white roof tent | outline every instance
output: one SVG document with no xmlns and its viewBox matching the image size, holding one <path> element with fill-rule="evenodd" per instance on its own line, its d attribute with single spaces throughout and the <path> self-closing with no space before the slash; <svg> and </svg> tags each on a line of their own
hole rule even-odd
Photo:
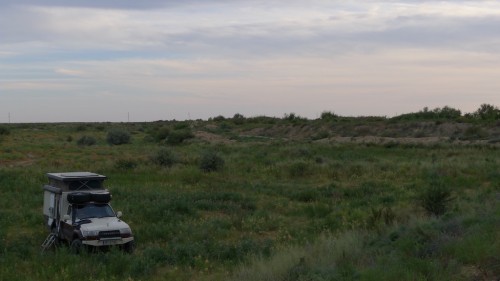
<svg viewBox="0 0 500 281">
<path fill-rule="evenodd" d="M 88 180 L 102 180 L 106 179 L 106 176 L 93 173 L 89 172 L 65 172 L 63 173 L 47 173 L 47 175 L 49 179 L 53 179 L 61 181 L 69 181 Z"/>
<path fill-rule="evenodd" d="M 104 188 L 102 183 L 108 177 L 90 172 L 64 172 L 62 173 L 47 173 L 49 180 L 49 185 L 44 186 L 44 189 L 52 192 L 59 193 L 67 191 L 80 191 L 103 190 Z"/>
</svg>

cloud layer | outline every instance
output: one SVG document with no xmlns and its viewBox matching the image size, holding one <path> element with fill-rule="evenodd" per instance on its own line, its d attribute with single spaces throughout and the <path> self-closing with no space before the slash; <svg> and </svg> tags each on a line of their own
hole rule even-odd
<svg viewBox="0 0 500 281">
<path fill-rule="evenodd" d="M 500 4 L 495 1 L 314 1 L 306 3 L 302 1 L 129 1 L 51 1 L 3 1 L 0 7 L 0 51 L 0 113 L 11 112 L 17 122 L 56 121 L 123 121 L 130 111 L 133 121 L 148 121 L 162 119 L 206 118 L 220 114 L 230 116 L 234 114 L 280 116 L 291 111 L 313 119 L 326 109 L 345 115 L 391 115 L 418 110 L 426 106 L 453 106 L 470 112 L 483 103 L 499 104 L 500 66 Z"/>
</svg>

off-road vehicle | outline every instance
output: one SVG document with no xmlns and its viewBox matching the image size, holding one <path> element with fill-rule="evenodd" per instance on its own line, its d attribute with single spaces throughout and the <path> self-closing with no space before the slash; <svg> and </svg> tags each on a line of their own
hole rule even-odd
<svg viewBox="0 0 500 281">
<path fill-rule="evenodd" d="M 44 250 L 56 243 L 65 241 L 73 251 L 78 253 L 84 248 L 110 246 L 116 245 L 121 247 L 126 251 L 131 253 L 134 249 L 134 239 L 131 229 L 128 224 L 121 220 L 122 213 L 114 211 L 110 205 L 111 195 L 109 191 L 103 187 L 103 183 L 106 177 L 98 174 L 87 172 L 69 172 L 65 173 L 47 173 L 49 183 L 43 186 L 44 192 L 44 199 L 43 212 L 46 225 L 50 233 L 42 245 Z"/>
</svg>

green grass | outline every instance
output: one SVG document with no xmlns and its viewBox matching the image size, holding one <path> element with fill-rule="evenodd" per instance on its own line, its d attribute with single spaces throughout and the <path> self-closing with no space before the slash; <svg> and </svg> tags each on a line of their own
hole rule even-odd
<svg viewBox="0 0 500 281">
<path fill-rule="evenodd" d="M 485 145 L 459 145 L 447 143 L 431 146 L 338 143 L 298 141 L 276 138 L 234 137 L 231 144 L 211 144 L 193 138 L 172 146 L 150 140 L 156 128 L 187 129 L 190 123 L 119 124 L 131 133 L 131 144 L 107 145 L 106 134 L 115 124 L 42 124 L 9 126 L 9 134 L 2 135 L 0 156 L 0 280 L 16 280 L 21 271 L 25 280 L 222 280 L 425 280 L 469 280 L 478 274 L 495 277 L 498 248 L 498 211 L 500 153 L 497 147 Z M 113 195 L 112 207 L 125 213 L 123 219 L 131 225 L 137 241 L 137 252 L 130 256 L 117 251 L 77 256 L 71 255 L 66 246 L 41 255 L 40 246 L 47 234 L 42 221 L 42 186 L 47 183 L 45 172 L 79 171 L 100 172 L 110 178 L 105 182 Z M 419 200 L 421 193 L 437 179 L 454 196 L 441 217 L 429 217 Z M 223 167 L 209 173 L 199 168 L 205 151 L 214 151 L 224 162 Z M 238 135 L 239 126 L 259 128 L 258 117 L 218 131 L 222 135 Z M 151 154 L 166 149 L 176 158 L 170 165 L 159 165 L 151 160 Z M 80 147 L 76 141 L 83 135 L 95 137 L 96 145 Z M 266 129 L 283 120 L 264 119 Z M 197 124 L 193 131 L 204 129 L 205 124 Z M 298 120 L 300 127 L 308 120 Z"/>
</svg>

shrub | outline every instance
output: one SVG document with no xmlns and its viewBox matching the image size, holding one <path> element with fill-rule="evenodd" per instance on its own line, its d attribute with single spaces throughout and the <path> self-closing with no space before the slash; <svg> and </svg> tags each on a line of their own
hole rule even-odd
<svg viewBox="0 0 500 281">
<path fill-rule="evenodd" d="M 166 140 L 170 134 L 170 132 L 169 128 L 165 127 L 162 127 L 152 133 L 153 136 L 156 141 L 160 142 Z"/>
<path fill-rule="evenodd" d="M 392 209 L 391 207 L 386 207 L 376 208 L 372 207 L 371 209 L 371 213 L 368 215 L 366 223 L 368 228 L 375 228 L 383 224 L 388 225 L 389 225 L 393 224 L 396 218 L 396 214 L 395 213 Z"/>
<path fill-rule="evenodd" d="M 443 215 L 447 210 L 449 202 L 453 200 L 452 193 L 451 195 L 451 190 L 439 182 L 432 182 L 429 187 L 428 187 L 420 194 L 419 199 L 421 205 L 429 214 L 437 216 Z"/>
<path fill-rule="evenodd" d="M 245 118 L 242 114 L 236 113 L 233 117 L 232 119 L 233 123 L 237 125 L 241 125 L 245 122 Z"/>
<path fill-rule="evenodd" d="M 177 161 L 176 157 L 172 151 L 168 149 L 164 148 L 159 150 L 150 157 L 152 162 L 160 166 L 170 167 L 174 165 Z"/>
<path fill-rule="evenodd" d="M 9 135 L 10 133 L 10 131 L 8 127 L 4 126 L 0 126 L 0 135 Z"/>
<path fill-rule="evenodd" d="M 213 121 L 218 122 L 226 120 L 226 118 L 224 116 L 220 115 L 217 116 L 212 118 Z"/>
<path fill-rule="evenodd" d="M 96 144 L 96 139 L 94 137 L 90 136 L 83 136 L 77 140 L 77 145 L 82 146 L 91 146 Z"/>
<path fill-rule="evenodd" d="M 121 129 L 115 128 L 117 129 L 112 129 L 108 132 L 106 141 L 107 139 L 108 144 L 112 145 L 116 145 L 127 144 L 131 142 L 131 137 L 129 132 L 123 129 Z"/>
<path fill-rule="evenodd" d="M 125 170 L 130 170 L 136 168 L 138 165 L 137 161 L 136 161 L 132 159 L 120 159 L 115 162 L 115 167 L 116 169 Z"/>
<path fill-rule="evenodd" d="M 482 104 L 473 114 L 473 116 L 479 119 L 484 120 L 499 120 L 500 118 L 500 109 L 499 109 L 493 105 L 487 104 Z"/>
<path fill-rule="evenodd" d="M 176 130 L 171 132 L 165 140 L 167 144 L 175 145 L 179 144 L 186 140 L 194 137 L 194 136 L 190 129 L 182 129 L 180 130 Z"/>
<path fill-rule="evenodd" d="M 224 159 L 219 156 L 216 152 L 212 151 L 207 151 L 202 154 L 202 155 L 200 159 L 199 167 L 202 171 L 207 172 L 212 172 L 217 171 L 223 168 L 225 163 Z"/>
<path fill-rule="evenodd" d="M 303 177 L 309 174 L 310 172 L 310 168 L 307 162 L 298 161 L 291 164 L 288 168 L 288 173 L 290 177 L 295 178 Z"/>
<path fill-rule="evenodd" d="M 320 118 L 323 120 L 333 120 L 339 117 L 338 115 L 330 111 L 324 111 L 323 113 L 322 111 Z"/>
<path fill-rule="evenodd" d="M 471 126 L 466 129 L 462 138 L 464 140 L 484 139 L 486 139 L 489 135 L 489 133 L 484 129 L 478 126 Z"/>
</svg>

